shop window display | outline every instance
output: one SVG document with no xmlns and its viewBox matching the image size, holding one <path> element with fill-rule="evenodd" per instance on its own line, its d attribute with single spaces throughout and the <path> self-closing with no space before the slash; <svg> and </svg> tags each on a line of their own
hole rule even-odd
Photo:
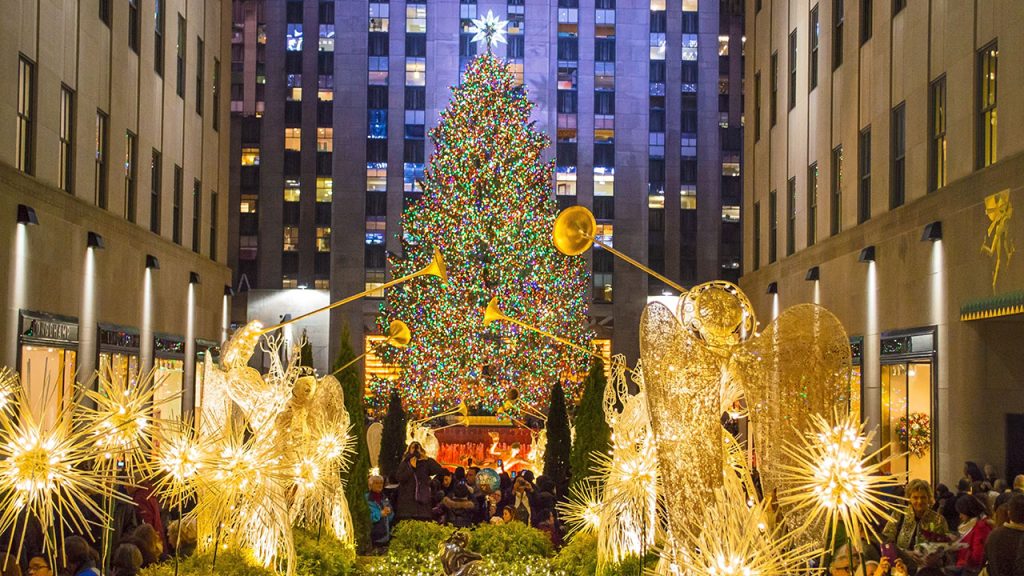
<svg viewBox="0 0 1024 576">
<path fill-rule="evenodd" d="M 77 367 L 77 353 L 73 350 L 46 346 L 22 345 L 20 373 L 22 386 L 28 393 L 30 403 L 34 414 L 43 414 L 43 422 L 49 428 L 54 424 L 60 408 L 71 401 Z"/>
<path fill-rule="evenodd" d="M 119 352 L 101 352 L 99 365 L 101 374 L 117 381 L 127 381 L 130 387 L 138 384 L 139 380 L 140 364 L 138 355 Z"/>
<path fill-rule="evenodd" d="M 154 418 L 160 420 L 176 421 L 180 419 L 182 412 L 181 408 L 182 404 L 181 394 L 183 386 L 184 361 L 177 359 L 156 358 L 155 363 L 155 369 L 154 384 L 155 388 L 153 400 L 154 404 Z"/>
<path fill-rule="evenodd" d="M 889 453 L 907 453 L 905 457 L 893 459 L 891 472 L 898 474 L 909 472 L 909 477 L 932 481 L 931 419 L 932 413 L 932 363 L 928 361 L 908 361 L 881 365 L 881 403 L 882 441 L 883 445 L 890 443 Z"/>
</svg>

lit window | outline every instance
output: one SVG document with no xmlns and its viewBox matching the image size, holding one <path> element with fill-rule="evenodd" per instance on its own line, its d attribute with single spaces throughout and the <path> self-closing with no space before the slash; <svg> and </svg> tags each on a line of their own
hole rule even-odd
<svg viewBox="0 0 1024 576">
<path fill-rule="evenodd" d="M 284 193 L 283 197 L 285 202 L 300 202 L 301 192 L 300 188 L 296 187 L 287 187 L 284 189 Z"/>
<path fill-rule="evenodd" d="M 681 187 L 680 194 L 680 201 L 681 209 L 686 210 L 695 210 L 697 207 L 696 189 L 694 185 L 686 185 Z"/>
<path fill-rule="evenodd" d="M 612 282 L 613 274 L 609 273 L 594 273 L 593 276 L 594 291 L 593 296 L 595 301 L 608 303 L 612 302 L 613 294 Z"/>
<path fill-rule="evenodd" d="M 318 100 L 323 101 L 333 101 L 333 90 L 318 90 Z"/>
<path fill-rule="evenodd" d="M 241 196 L 240 207 L 240 213 L 247 214 L 255 214 L 257 211 L 257 196 L 245 194 Z"/>
<path fill-rule="evenodd" d="M 650 11 L 662 11 L 666 10 L 666 0 L 651 0 L 650 5 Z"/>
<path fill-rule="evenodd" d="M 727 176 L 738 177 L 740 174 L 740 164 L 736 155 L 725 155 L 722 165 L 722 175 Z"/>
<path fill-rule="evenodd" d="M 556 194 L 564 196 L 575 196 L 577 179 L 575 173 L 560 173 L 557 174 L 556 181 Z"/>
<path fill-rule="evenodd" d="M 335 29 L 334 24 L 319 24 L 319 51 L 324 52 L 333 52 L 334 50 Z"/>
<path fill-rule="evenodd" d="M 648 205 L 649 209 L 664 209 L 664 196 L 660 194 L 653 194 L 648 196 Z"/>
<path fill-rule="evenodd" d="M 718 51 L 720 56 L 729 56 L 729 36 L 719 36 L 718 39 L 719 48 Z"/>
<path fill-rule="evenodd" d="M 369 3 L 369 32 L 388 32 L 389 26 L 389 3 Z"/>
<path fill-rule="evenodd" d="M 283 233 L 283 251 L 288 252 L 297 251 L 298 247 L 299 234 L 299 230 L 297 226 L 285 226 Z"/>
<path fill-rule="evenodd" d="M 316 248 L 318 252 L 330 252 L 330 247 L 331 227 L 316 227 Z"/>
<path fill-rule="evenodd" d="M 288 101 L 301 101 L 301 97 L 302 91 L 301 87 L 294 87 L 289 89 L 286 93 L 286 97 Z"/>
<path fill-rule="evenodd" d="M 317 148 L 318 152 L 331 152 L 333 149 L 333 128 L 329 127 L 318 127 L 317 132 Z"/>
<path fill-rule="evenodd" d="M 301 51 L 303 43 L 303 31 L 302 24 L 287 24 L 286 41 L 286 49 L 289 51 Z"/>
<path fill-rule="evenodd" d="M 406 79 L 405 84 L 408 86 L 425 86 L 425 58 L 406 58 Z"/>
<path fill-rule="evenodd" d="M 650 33 L 650 43 L 649 58 L 652 60 L 665 60 L 666 51 L 665 53 L 666 42 L 665 33 Z"/>
<path fill-rule="evenodd" d="M 366 221 L 365 243 L 368 245 L 383 245 L 385 240 L 386 222 L 384 218 L 371 218 Z"/>
<path fill-rule="evenodd" d="M 241 155 L 241 166 L 258 166 L 260 163 L 260 148 L 243 148 Z"/>
<path fill-rule="evenodd" d="M 316 202 L 331 202 L 333 195 L 333 179 L 329 177 L 318 177 L 316 181 Z"/>
<path fill-rule="evenodd" d="M 696 34 L 682 34 L 682 61 L 696 61 L 698 56 L 698 38 Z"/>
<path fill-rule="evenodd" d="M 594 196 L 614 196 L 614 176 L 604 175 L 595 175 L 594 180 Z"/>
<path fill-rule="evenodd" d="M 285 150 L 300 151 L 301 147 L 301 128 L 285 128 Z"/>
<path fill-rule="evenodd" d="M 613 223 L 598 223 L 596 226 L 595 235 L 595 239 L 599 242 L 611 247 L 613 244 Z"/>
<path fill-rule="evenodd" d="M 289 289 L 294 289 L 298 287 L 297 279 L 288 277 L 282 277 L 282 288 Z"/>
<path fill-rule="evenodd" d="M 369 291 L 377 289 L 385 283 L 385 270 L 379 269 L 369 269 L 365 271 L 365 290 Z M 371 293 L 369 297 L 374 298 L 383 298 L 383 291 L 379 290 Z"/>
<path fill-rule="evenodd" d="M 682 5 L 682 10 L 685 12 L 698 12 L 698 0 L 683 0 Z"/>
<path fill-rule="evenodd" d="M 723 205 L 722 210 L 722 218 L 724 222 L 733 222 L 731 223 L 739 222 L 740 218 L 740 207 L 735 205 Z"/>
<path fill-rule="evenodd" d="M 329 283 L 329 279 L 318 278 L 314 280 L 314 288 L 318 290 L 329 290 L 330 286 Z"/>
<path fill-rule="evenodd" d="M 406 33 L 426 33 L 426 4 L 407 4 L 406 9 Z"/>
</svg>

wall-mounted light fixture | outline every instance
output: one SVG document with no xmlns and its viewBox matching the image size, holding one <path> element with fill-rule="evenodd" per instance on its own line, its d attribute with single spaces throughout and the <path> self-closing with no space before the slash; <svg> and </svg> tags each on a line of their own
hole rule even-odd
<svg viewBox="0 0 1024 576">
<path fill-rule="evenodd" d="M 942 221 L 935 221 L 925 225 L 921 239 L 923 241 L 935 241 L 943 239 L 942 226 Z"/>
<path fill-rule="evenodd" d="M 820 270 L 818 266 L 814 266 L 808 270 L 805 276 L 805 280 L 810 281 L 818 281 L 820 278 Z"/>
<path fill-rule="evenodd" d="M 200 284 L 200 277 L 198 273 L 193 271 L 189 273 L 189 283 L 192 284 Z"/>
<path fill-rule="evenodd" d="M 87 231 L 87 247 L 101 250 L 105 248 L 105 241 L 103 237 L 99 234 L 92 231 Z"/>
<path fill-rule="evenodd" d="M 160 270 L 160 264 L 158 258 L 152 255 L 146 255 L 145 261 L 146 263 L 146 268 L 154 270 Z"/>
<path fill-rule="evenodd" d="M 38 225 L 39 223 L 35 210 L 31 207 L 20 203 L 17 207 L 17 222 L 21 224 L 30 225 Z"/>
<path fill-rule="evenodd" d="M 857 260 L 862 263 L 873 262 L 876 260 L 876 249 L 874 245 L 864 247 L 861 251 Z"/>
<path fill-rule="evenodd" d="M 769 294 L 777 294 L 778 292 L 778 286 L 777 282 L 772 282 L 768 284 L 768 285 L 766 293 Z"/>
</svg>

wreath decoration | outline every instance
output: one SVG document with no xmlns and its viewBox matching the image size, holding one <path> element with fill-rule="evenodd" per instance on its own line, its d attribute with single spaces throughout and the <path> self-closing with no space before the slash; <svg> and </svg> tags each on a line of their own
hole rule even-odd
<svg viewBox="0 0 1024 576">
<path fill-rule="evenodd" d="M 898 425 L 898 437 L 903 449 L 908 451 L 916 457 L 923 457 L 931 447 L 931 429 L 929 416 L 925 413 L 917 412 L 900 418 Z"/>
</svg>

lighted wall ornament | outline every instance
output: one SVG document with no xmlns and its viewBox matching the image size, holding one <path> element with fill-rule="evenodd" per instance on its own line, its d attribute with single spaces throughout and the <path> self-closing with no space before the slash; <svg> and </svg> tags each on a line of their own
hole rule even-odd
<svg viewBox="0 0 1024 576">
<path fill-rule="evenodd" d="M 986 215 L 989 221 L 986 236 L 981 248 L 982 252 L 993 259 L 992 287 L 994 292 L 1000 271 L 1009 265 L 1011 259 L 1015 252 L 1015 243 L 1009 226 L 1013 213 L 1009 188 L 986 197 L 984 202 Z"/>
</svg>

